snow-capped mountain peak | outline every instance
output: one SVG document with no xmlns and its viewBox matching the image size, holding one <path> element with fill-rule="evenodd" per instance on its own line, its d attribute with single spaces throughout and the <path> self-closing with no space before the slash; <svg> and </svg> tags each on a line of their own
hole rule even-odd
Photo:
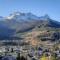
<svg viewBox="0 0 60 60">
<path fill-rule="evenodd" d="M 10 20 L 14 19 L 15 20 L 39 20 L 39 17 L 38 17 L 31 13 L 23 13 L 19 12 L 15 12 L 11 14 L 7 17 L 6 18 Z"/>
</svg>

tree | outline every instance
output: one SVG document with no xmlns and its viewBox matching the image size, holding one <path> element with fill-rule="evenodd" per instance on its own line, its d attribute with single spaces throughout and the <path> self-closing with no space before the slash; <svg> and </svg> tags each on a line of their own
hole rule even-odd
<svg viewBox="0 0 60 60">
<path fill-rule="evenodd" d="M 57 54 L 53 53 L 52 52 L 51 60 L 57 60 Z"/>
<path fill-rule="evenodd" d="M 16 59 L 19 60 L 26 60 L 28 59 L 23 56 L 20 56 L 20 54 L 19 52 Z"/>
<path fill-rule="evenodd" d="M 23 56 L 22 57 L 21 55 L 20 60 L 28 60 Z"/>
<path fill-rule="evenodd" d="M 17 58 L 15 59 L 20 60 L 20 52 L 19 54 L 18 52 L 17 57 Z"/>
</svg>

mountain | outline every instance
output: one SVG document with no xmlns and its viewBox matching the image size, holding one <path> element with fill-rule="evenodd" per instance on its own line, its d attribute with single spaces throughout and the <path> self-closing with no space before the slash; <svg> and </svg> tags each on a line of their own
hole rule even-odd
<svg viewBox="0 0 60 60">
<path fill-rule="evenodd" d="M 58 22 L 50 18 L 47 14 L 44 16 L 39 17 L 31 13 L 23 13 L 19 12 L 15 12 L 6 17 L 0 17 L 0 40 L 11 40 L 9 39 L 13 40 L 17 39 L 15 40 L 20 39 L 18 40 L 23 39 L 27 38 L 25 37 L 27 34 L 32 32 L 32 34 L 35 30 L 38 34 L 39 30 L 40 32 L 48 30 L 49 31 L 54 31 L 54 32 L 57 31 L 58 32 L 60 28 L 60 22 Z M 25 33 L 26 33 L 26 34 L 25 35 Z M 55 33 L 53 33 L 53 34 L 54 34 Z"/>
<path fill-rule="evenodd" d="M 6 18 L 11 20 L 12 19 L 19 20 L 17 21 L 21 20 L 25 20 L 23 21 L 28 20 L 39 20 L 39 17 L 38 17 L 31 13 L 23 13 L 19 12 L 15 12 L 11 14 L 9 14 L 11 15 Z"/>
<path fill-rule="evenodd" d="M 50 18 L 48 14 L 44 14 L 46 15 L 40 17 L 40 20 L 49 20 Z"/>
</svg>

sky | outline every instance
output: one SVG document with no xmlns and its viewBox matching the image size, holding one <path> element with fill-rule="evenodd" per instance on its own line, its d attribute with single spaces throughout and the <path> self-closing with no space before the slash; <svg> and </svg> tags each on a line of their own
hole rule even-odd
<svg viewBox="0 0 60 60">
<path fill-rule="evenodd" d="M 7 16 L 12 13 L 18 11 L 23 12 L 27 13 L 25 12 L 30 12 L 38 16 L 45 16 L 43 15 L 48 14 L 50 17 L 51 18 L 55 20 L 60 21 L 60 0 L 0 0 L 0 16 Z"/>
</svg>

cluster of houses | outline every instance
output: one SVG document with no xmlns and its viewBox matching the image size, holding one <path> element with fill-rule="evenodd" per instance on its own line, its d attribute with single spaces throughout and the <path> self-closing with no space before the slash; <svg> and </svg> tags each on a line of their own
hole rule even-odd
<svg viewBox="0 0 60 60">
<path fill-rule="evenodd" d="M 52 50 L 48 48 L 42 47 L 34 47 L 30 46 L 26 45 L 28 46 L 6 46 L 0 47 L 0 58 L 2 58 L 2 57 L 5 58 L 12 58 L 14 60 L 15 60 L 17 56 L 21 56 L 19 57 L 23 56 L 26 60 L 45 60 L 43 59 L 48 60 L 46 59 L 53 60 L 50 58 L 54 57 L 52 58 L 60 59 L 60 49 L 58 47 L 54 48 L 53 46 Z M 1 60 L 2 59 L 0 59 L 0 60 Z M 3 59 L 3 60 L 4 60 L 5 59 Z M 10 59 L 10 60 L 11 60 L 12 59 Z"/>
</svg>

